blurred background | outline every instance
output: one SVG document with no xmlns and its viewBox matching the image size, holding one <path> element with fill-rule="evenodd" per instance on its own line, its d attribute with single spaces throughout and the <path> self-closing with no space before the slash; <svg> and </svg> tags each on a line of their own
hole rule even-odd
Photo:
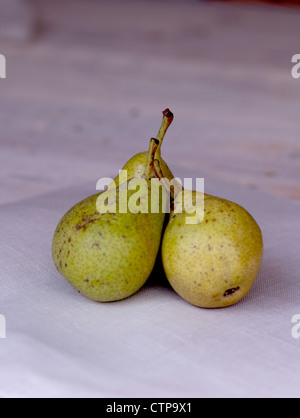
<svg viewBox="0 0 300 418">
<path fill-rule="evenodd" d="M 124 163 L 135 153 L 146 150 L 151 137 L 157 135 L 163 111 L 167 106 L 175 113 L 175 119 L 163 145 L 163 154 L 175 175 L 178 170 L 190 170 L 199 177 L 215 178 L 257 189 L 288 199 L 300 201 L 300 81 L 291 76 L 293 54 L 300 54 L 300 1 L 222 1 L 166 0 L 0 0 L 0 51 L 7 59 L 7 79 L 0 79 L 0 204 L 15 202 L 21 199 L 90 182 L 92 189 L 100 177 L 115 176 Z"/>
</svg>

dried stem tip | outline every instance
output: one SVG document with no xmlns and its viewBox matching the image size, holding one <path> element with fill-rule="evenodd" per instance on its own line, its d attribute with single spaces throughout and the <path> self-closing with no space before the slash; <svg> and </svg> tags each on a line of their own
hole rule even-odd
<svg viewBox="0 0 300 418">
<path fill-rule="evenodd" d="M 169 110 L 171 109 L 166 108 L 168 109 L 166 109 L 162 112 L 164 117 L 169 118 L 174 118 L 174 114 Z"/>
<path fill-rule="evenodd" d="M 163 140 L 168 129 L 172 123 L 172 122 L 174 118 L 174 114 L 169 110 L 171 109 L 166 109 L 161 113 L 163 113 L 163 117 L 160 129 L 158 133 L 157 138 L 159 140 L 159 144 L 157 152 L 159 156 L 161 152 L 161 148 Z"/>
</svg>

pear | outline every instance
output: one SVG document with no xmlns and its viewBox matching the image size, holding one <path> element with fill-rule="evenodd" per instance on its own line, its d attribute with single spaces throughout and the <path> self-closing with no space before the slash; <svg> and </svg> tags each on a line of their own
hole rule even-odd
<svg viewBox="0 0 300 418">
<path fill-rule="evenodd" d="M 154 174 L 153 167 L 153 158 L 155 150 L 159 144 L 159 140 L 153 139 L 151 141 L 143 178 L 133 180 L 116 188 L 111 188 L 99 194 L 91 196 L 74 206 L 60 221 L 54 235 L 52 249 L 53 259 L 57 269 L 71 285 L 90 299 L 101 302 L 108 302 L 121 300 L 133 295 L 144 285 L 153 270 L 161 242 L 162 232 L 165 216 L 165 210 L 161 209 L 158 213 L 150 213 L 151 199 L 159 199 L 161 195 L 151 194 L 151 178 Z M 121 200 L 125 206 L 125 210 L 121 205 Z M 102 209 L 107 204 L 106 210 Z M 116 210 L 112 210 L 114 205 Z"/>
<path fill-rule="evenodd" d="M 263 239 L 261 230 L 257 223 L 250 213 L 238 204 L 224 199 L 199 192 L 182 189 L 175 193 L 169 189 L 173 202 L 173 206 L 167 226 L 164 233 L 161 250 L 163 267 L 167 278 L 173 289 L 185 300 L 195 306 L 205 308 L 219 308 L 233 305 L 242 299 L 251 289 L 259 272 L 263 256 Z M 164 184 L 158 160 L 154 164 L 156 174 Z M 191 211 L 193 207 L 195 212 L 193 216 Z"/>
<path fill-rule="evenodd" d="M 174 177 L 166 162 L 162 159 L 161 154 L 161 147 L 165 136 L 168 129 L 172 123 L 174 116 L 170 109 L 166 109 L 161 113 L 163 113 L 163 117 L 160 129 L 156 138 L 159 142 L 157 149 L 155 158 L 160 162 L 160 166 L 165 178 L 172 179 Z M 127 179 L 137 178 L 143 176 L 146 167 L 148 156 L 148 151 L 142 152 L 135 155 L 125 164 L 122 170 L 127 170 Z M 120 181 L 119 174 L 114 180 L 115 185 L 118 186 Z"/>
</svg>

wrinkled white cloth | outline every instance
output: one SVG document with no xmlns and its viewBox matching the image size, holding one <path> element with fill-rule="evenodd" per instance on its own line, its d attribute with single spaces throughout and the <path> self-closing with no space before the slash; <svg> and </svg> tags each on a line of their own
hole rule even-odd
<svg viewBox="0 0 300 418">
<path fill-rule="evenodd" d="M 88 187 L 62 191 L 0 207 L 0 314 L 6 317 L 6 339 L 0 339 L 0 396 L 5 397 L 214 397 L 300 397 L 300 343 L 292 318 L 300 312 L 300 278 L 299 267 L 300 233 L 300 205 L 256 191 L 217 181 L 206 180 L 206 192 L 232 200 L 244 206 L 256 219 L 263 231 L 265 248 L 264 259 L 259 276 L 250 293 L 241 302 L 230 308 L 211 310 L 196 308 L 181 299 L 171 288 L 152 281 L 134 296 L 121 302 L 102 304 L 87 299 L 71 287 L 57 272 L 51 259 L 51 245 L 53 233 L 60 218 L 71 206 L 96 191 Z"/>
</svg>

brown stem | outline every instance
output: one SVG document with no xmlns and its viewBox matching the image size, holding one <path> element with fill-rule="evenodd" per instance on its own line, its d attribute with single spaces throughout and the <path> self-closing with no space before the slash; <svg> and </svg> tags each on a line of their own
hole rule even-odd
<svg viewBox="0 0 300 418">
<path fill-rule="evenodd" d="M 174 208 L 174 201 L 179 193 L 183 191 L 185 189 L 184 188 L 181 183 L 175 178 L 173 178 L 170 182 L 170 179 L 166 178 L 163 173 L 160 162 L 158 159 L 154 159 L 154 168 L 155 176 L 159 179 L 163 186 L 169 194 L 170 196 L 171 206 L 171 210 L 175 209 Z"/>
<path fill-rule="evenodd" d="M 165 178 L 161 169 L 160 161 L 157 159 L 155 159 L 154 162 L 154 171 L 156 176 L 160 181 L 164 187 L 170 195 L 171 199 L 174 199 L 175 197 L 174 188 L 172 188 L 171 189 L 169 180 Z"/>
<path fill-rule="evenodd" d="M 154 171 L 157 178 L 159 179 L 163 186 L 166 190 L 170 197 L 170 211 L 173 212 L 174 210 L 174 201 L 176 196 L 175 189 L 176 186 L 171 187 L 169 179 L 165 178 L 161 169 L 160 161 L 156 159 L 154 161 Z M 176 182 L 175 178 L 172 180 Z"/>
<path fill-rule="evenodd" d="M 157 155 L 161 156 L 161 149 L 162 143 L 168 129 L 173 121 L 174 117 L 174 114 L 169 110 L 171 109 L 166 109 L 162 112 L 163 114 L 163 118 L 161 126 L 157 136 L 159 143 L 157 151 Z"/>
<path fill-rule="evenodd" d="M 150 143 L 148 154 L 148 156 L 146 165 L 144 175 L 143 177 L 148 180 L 155 176 L 154 165 L 155 155 L 156 155 L 159 144 L 159 140 L 155 138 L 151 138 Z"/>
</svg>

